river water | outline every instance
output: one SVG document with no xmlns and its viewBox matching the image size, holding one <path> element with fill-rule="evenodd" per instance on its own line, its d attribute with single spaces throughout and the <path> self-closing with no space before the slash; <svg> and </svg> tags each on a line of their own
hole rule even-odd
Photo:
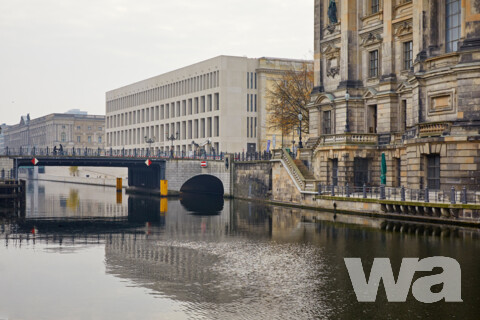
<svg viewBox="0 0 480 320">
<path fill-rule="evenodd" d="M 28 182 L 27 209 L 17 217 L 6 214 L 0 215 L 0 319 L 429 319 L 478 319 L 480 314 L 480 233 L 475 229 L 408 223 L 325 213 L 314 223 L 301 221 L 307 211 L 252 202 L 192 196 L 166 200 L 115 193 L 115 188 L 35 181 Z M 406 303 L 388 303 L 382 284 L 375 303 L 358 303 L 343 258 L 360 257 L 368 271 L 375 257 L 391 258 L 394 275 L 398 274 L 402 258 L 443 256 L 457 259 L 462 269 L 462 302 L 454 303 L 440 302 L 428 304 L 417 301 L 410 291 Z M 415 274 L 414 280 L 423 274 Z"/>
</svg>

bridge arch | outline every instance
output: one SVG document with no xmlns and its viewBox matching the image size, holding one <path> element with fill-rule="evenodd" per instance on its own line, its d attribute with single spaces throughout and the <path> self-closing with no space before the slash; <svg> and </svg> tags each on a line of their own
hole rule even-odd
<svg viewBox="0 0 480 320">
<path fill-rule="evenodd" d="M 223 184 L 221 180 L 215 176 L 207 174 L 200 174 L 202 175 L 197 175 L 187 180 L 180 188 L 180 192 L 193 193 L 213 194 L 218 195 L 224 195 L 224 188 Z"/>
</svg>

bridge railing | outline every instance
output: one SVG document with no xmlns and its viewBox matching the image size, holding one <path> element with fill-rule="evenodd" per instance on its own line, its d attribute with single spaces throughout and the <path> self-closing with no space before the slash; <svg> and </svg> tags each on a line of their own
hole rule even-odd
<svg viewBox="0 0 480 320">
<path fill-rule="evenodd" d="M 270 152 L 264 151 L 262 152 L 250 152 L 234 153 L 234 160 L 237 161 L 267 161 L 272 159 L 272 153 Z"/>
<path fill-rule="evenodd" d="M 149 158 L 174 159 L 187 159 L 210 160 L 224 160 L 226 152 L 213 152 L 207 153 L 203 151 L 152 151 L 148 149 L 131 149 L 127 150 L 123 149 L 103 148 L 48 148 L 25 147 L 17 148 L 9 148 L 7 147 L 0 150 L 0 155 L 13 156 L 61 156 L 80 157 L 84 156 L 89 157 L 116 157 Z M 249 161 L 272 160 L 272 152 L 262 151 L 264 152 L 249 152 L 233 153 L 234 161 Z"/>
<path fill-rule="evenodd" d="M 58 148 L 25 148 L 7 148 L 0 150 L 0 155 L 13 156 L 46 156 L 87 157 L 114 157 L 149 158 L 174 159 L 188 159 L 211 160 L 223 160 L 225 156 L 225 152 L 215 152 L 207 153 L 203 151 L 199 152 L 195 151 L 153 151 L 146 149 L 134 149 L 124 150 L 126 149 L 115 150 L 112 148 Z"/>
</svg>

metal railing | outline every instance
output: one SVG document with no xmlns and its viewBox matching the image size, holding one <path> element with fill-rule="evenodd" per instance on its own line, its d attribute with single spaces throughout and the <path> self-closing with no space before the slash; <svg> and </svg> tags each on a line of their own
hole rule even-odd
<svg viewBox="0 0 480 320">
<path fill-rule="evenodd" d="M 64 157 L 114 157 L 145 158 L 179 159 L 190 159 L 223 160 L 225 156 L 225 152 L 214 152 L 208 153 L 204 152 L 182 151 L 155 151 L 147 149 L 134 149 L 124 150 L 126 149 L 115 150 L 112 148 L 107 149 L 101 148 L 65 148 L 61 150 L 49 148 L 21 148 L 15 149 L 7 147 L 0 151 L 0 155 L 11 156 L 41 156 Z"/>
<path fill-rule="evenodd" d="M 480 191 L 469 190 L 465 186 L 460 190 L 453 189 L 445 190 L 414 189 L 399 187 L 398 188 L 381 186 L 379 187 L 364 186 L 360 187 L 356 186 L 335 186 L 318 184 L 318 194 L 321 195 L 369 199 L 385 200 L 389 200 L 405 202 L 443 203 L 454 204 L 480 204 Z"/>
<path fill-rule="evenodd" d="M 272 153 L 270 152 L 264 151 L 262 152 L 248 152 L 234 153 L 234 160 L 237 161 L 267 161 L 272 159 Z"/>
</svg>

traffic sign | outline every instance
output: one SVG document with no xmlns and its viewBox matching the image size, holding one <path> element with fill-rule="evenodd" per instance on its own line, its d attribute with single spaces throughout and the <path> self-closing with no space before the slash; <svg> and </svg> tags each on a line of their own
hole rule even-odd
<svg viewBox="0 0 480 320">
<path fill-rule="evenodd" d="M 201 161 L 201 167 L 207 167 L 207 161 Z"/>
<path fill-rule="evenodd" d="M 34 157 L 31 161 L 33 165 L 37 165 L 39 162 L 39 160 L 35 158 Z"/>
<path fill-rule="evenodd" d="M 150 166 L 152 162 L 151 161 L 150 159 L 147 159 L 145 162 L 146 165 L 149 166 Z"/>
</svg>

